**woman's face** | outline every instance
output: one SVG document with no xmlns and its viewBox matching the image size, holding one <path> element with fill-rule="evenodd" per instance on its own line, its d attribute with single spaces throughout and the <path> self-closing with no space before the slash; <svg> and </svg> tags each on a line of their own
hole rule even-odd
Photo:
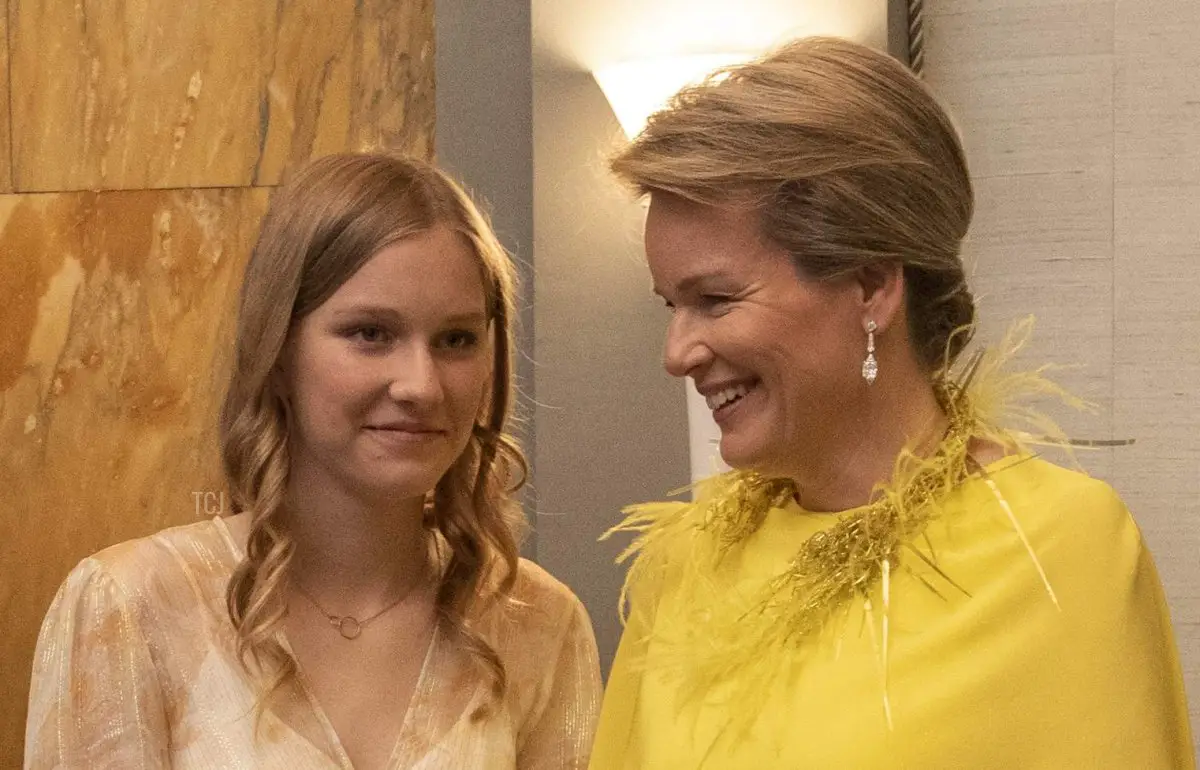
<svg viewBox="0 0 1200 770">
<path fill-rule="evenodd" d="M 666 337 L 665 366 L 673 376 L 690 377 L 707 401 L 721 430 L 721 457 L 733 467 L 796 477 L 808 459 L 835 440 L 866 392 L 860 369 L 866 350 L 861 283 L 851 279 L 823 281 L 801 280 L 788 253 L 763 238 L 758 218 L 753 212 L 694 204 L 666 193 L 653 194 L 645 230 L 646 250 L 656 292 L 665 299 L 672 313 Z"/>
<path fill-rule="evenodd" d="M 462 237 L 440 226 L 381 249 L 331 296 L 294 328 L 282 364 L 283 383 L 292 407 L 291 467 L 310 482 L 337 485 L 353 496 L 397 500 L 420 496 L 432 488 L 463 451 L 490 392 L 493 348 L 479 263 Z"/>
</svg>

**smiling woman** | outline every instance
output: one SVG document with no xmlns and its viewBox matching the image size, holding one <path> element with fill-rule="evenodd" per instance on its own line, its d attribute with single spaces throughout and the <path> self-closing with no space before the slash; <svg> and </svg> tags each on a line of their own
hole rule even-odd
<svg viewBox="0 0 1200 770">
<path fill-rule="evenodd" d="M 701 483 L 694 503 L 634 505 L 620 530 L 636 533 L 626 587 L 628 621 L 609 680 L 592 763 L 594 770 L 646 768 L 1192 768 L 1186 700 L 1167 609 L 1152 559 L 1125 504 L 1107 484 L 1037 458 L 1032 447 L 1047 425 L 1012 423 L 1011 415 L 1038 415 L 1018 398 L 1058 392 L 1037 373 L 1003 371 L 1021 336 L 958 366 L 974 326 L 974 307 L 959 252 L 971 220 L 974 194 L 954 125 L 931 94 L 902 64 L 874 50 L 830 37 L 799 40 L 680 93 L 612 163 L 615 172 L 650 201 L 644 242 L 655 289 L 670 307 L 664 362 L 671 375 L 692 378 L 721 429 L 720 453 L 735 470 Z"/>
<path fill-rule="evenodd" d="M 587 763 L 600 684 L 595 643 L 585 609 L 566 587 L 517 554 L 518 511 L 511 496 L 524 479 L 524 459 L 505 431 L 512 395 L 513 266 L 475 206 L 454 182 L 426 164 L 381 154 L 323 157 L 295 175 L 276 195 L 245 274 L 232 375 L 221 416 L 222 453 L 233 509 L 232 514 L 116 546 L 85 560 L 68 577 L 51 607 L 39 638 L 26 739 L 26 767 L 212 768 L 216 767 L 365 768 L 579 768 Z"/>
</svg>

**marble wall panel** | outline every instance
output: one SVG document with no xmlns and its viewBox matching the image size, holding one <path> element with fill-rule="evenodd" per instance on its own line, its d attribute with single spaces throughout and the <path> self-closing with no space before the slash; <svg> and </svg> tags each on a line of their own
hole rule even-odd
<svg viewBox="0 0 1200 770">
<path fill-rule="evenodd" d="M 214 0 L 82 0 L 73 4 L 47 0 L 10 0 L 13 189 L 20 192 L 275 185 L 287 169 L 312 157 L 343 149 L 389 147 L 428 156 L 433 148 L 433 0 L 338 2 L 313 0 L 219 3 Z"/>
<path fill-rule="evenodd" d="M 10 129 L 9 86 L 8 78 L 0 76 L 0 193 L 11 192 L 12 186 L 10 145 L 11 141 Z M 0 73 L 8 72 L 9 62 L 8 29 L 7 23 L 8 11 L 8 0 L 0 0 Z"/>
<path fill-rule="evenodd" d="M 224 383 L 238 284 L 270 192 L 265 189 L 149 191 L 0 196 L 0 286 L 7 287 L 0 311 L 0 491 L 0 615 L 6 619 L 0 650 L 0 732 L 0 766 L 17 768 L 33 644 L 43 615 L 58 584 L 77 560 L 107 545 L 216 512 L 222 501 L 216 453 L 216 414 Z"/>
<path fill-rule="evenodd" d="M 432 157 L 434 120 L 433 1 L 427 0 L 244 2 L 141 0 L 0 0 L 0 455 L 0 661 L 0 767 L 20 767 L 28 675 L 36 634 L 50 598 L 71 567 L 87 554 L 119 541 L 220 512 L 225 506 L 217 463 L 215 425 L 237 290 L 271 187 L 311 157 L 343 150 L 384 148 Z"/>
</svg>

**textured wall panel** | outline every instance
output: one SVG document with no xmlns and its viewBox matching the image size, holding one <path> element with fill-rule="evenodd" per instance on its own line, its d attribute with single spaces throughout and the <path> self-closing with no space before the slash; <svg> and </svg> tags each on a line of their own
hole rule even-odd
<svg viewBox="0 0 1200 770">
<path fill-rule="evenodd" d="M 975 264 L 986 338 L 992 338 L 1010 317 L 1034 312 L 1041 322 L 1028 360 L 1082 365 L 1061 380 L 1101 406 L 1097 415 L 1066 415 L 1064 421 L 1076 434 L 1136 438 L 1136 445 L 1081 457 L 1090 471 L 1109 480 L 1126 499 L 1154 552 L 1167 590 L 1189 689 L 1194 726 L 1200 723 L 1200 433 L 1200 161 L 1200 49 L 1195 43 L 1200 24 L 1200 5 L 1191 0 L 1069 2 L 1062 0 L 928 0 L 928 80 L 957 115 L 978 181 L 978 215 L 965 252 Z"/>
</svg>

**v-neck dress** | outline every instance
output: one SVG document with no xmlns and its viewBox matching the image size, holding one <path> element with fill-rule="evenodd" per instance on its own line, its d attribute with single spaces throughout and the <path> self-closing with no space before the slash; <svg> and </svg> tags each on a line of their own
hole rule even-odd
<svg viewBox="0 0 1200 770">
<path fill-rule="evenodd" d="M 259 685 L 236 660 L 236 636 L 225 607 L 225 588 L 241 557 L 241 548 L 220 518 L 175 528 L 109 548 L 81 562 L 61 586 L 42 626 L 34 662 L 25 745 L 25 768 L 92 768 L 206 770 L 351 770 L 351 764 L 326 716 L 300 680 L 286 688 L 254 722 Z M 470 620 L 499 654 L 508 674 L 508 692 L 500 706 L 482 721 L 470 716 L 489 695 L 466 652 L 436 632 L 427 650 L 414 651 L 425 660 L 388 768 L 421 770 L 585 768 L 599 702 L 600 682 L 595 640 L 587 613 L 572 592 L 533 563 L 521 560 L 512 606 L 495 605 Z"/>
</svg>

